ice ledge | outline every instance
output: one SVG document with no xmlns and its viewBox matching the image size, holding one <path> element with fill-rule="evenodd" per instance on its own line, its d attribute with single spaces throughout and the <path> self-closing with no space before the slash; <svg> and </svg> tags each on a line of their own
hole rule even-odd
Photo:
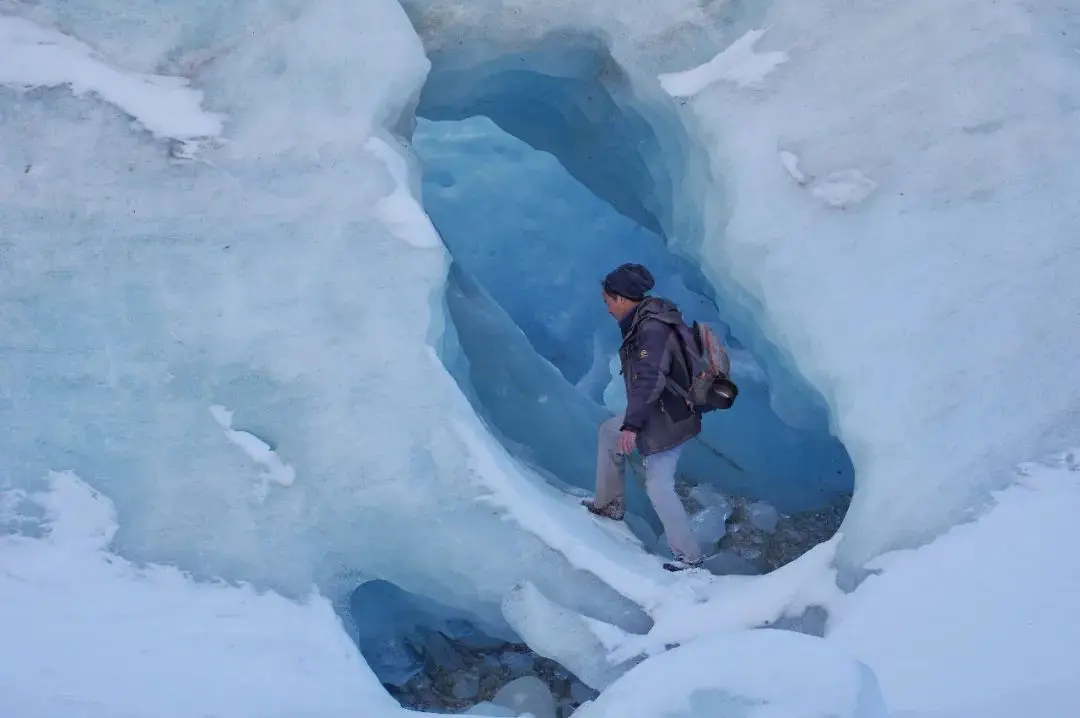
<svg viewBox="0 0 1080 718">
<path fill-rule="evenodd" d="M 545 484 L 541 478 L 531 476 L 499 447 L 493 447 L 463 422 L 455 421 L 453 425 L 471 455 L 474 472 L 486 493 L 481 500 L 506 512 L 509 518 L 563 555 L 574 567 L 592 573 L 618 593 L 640 606 L 656 623 L 647 634 L 633 634 L 591 622 L 589 629 L 609 652 L 608 659 L 615 664 L 661 653 L 673 644 L 684 643 L 706 633 L 750 628 L 767 624 L 787 614 L 798 615 L 811 605 L 830 605 L 842 598 L 832 563 L 840 535 L 816 547 L 800 559 L 763 577 L 690 574 L 678 575 L 663 570 L 661 558 L 646 553 L 639 542 L 624 525 L 593 517 L 580 506 L 578 497 L 569 496 Z M 550 603 L 533 600 L 532 605 L 542 605 L 548 613 L 558 612 Z M 520 627 L 524 619 L 518 615 L 513 622 Z"/>
<path fill-rule="evenodd" d="M 45 28 L 20 18 L 0 16 L 0 85 L 26 90 L 38 87 L 68 86 L 76 96 L 91 92 L 133 117 L 135 121 L 160 139 L 173 139 L 186 143 L 219 136 L 223 128 L 223 116 L 202 109 L 203 92 L 190 87 L 185 78 L 129 72 L 111 66 L 97 56 L 96 51 L 88 45 L 54 30 Z"/>
</svg>

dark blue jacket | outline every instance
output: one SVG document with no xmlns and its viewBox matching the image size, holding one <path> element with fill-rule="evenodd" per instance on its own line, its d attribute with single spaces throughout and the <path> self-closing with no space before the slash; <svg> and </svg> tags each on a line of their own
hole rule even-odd
<svg viewBox="0 0 1080 718">
<path fill-rule="evenodd" d="M 627 398 L 627 406 L 622 429 L 637 431 L 637 448 L 642 455 L 649 455 L 673 448 L 698 435 L 701 430 L 701 416 L 689 408 L 684 400 L 667 386 L 671 380 L 683 387 L 689 387 L 689 373 L 685 357 L 671 324 L 684 321 L 676 305 L 663 298 L 651 297 L 644 300 L 632 313 L 619 322 L 624 337 L 619 351 Z"/>
</svg>

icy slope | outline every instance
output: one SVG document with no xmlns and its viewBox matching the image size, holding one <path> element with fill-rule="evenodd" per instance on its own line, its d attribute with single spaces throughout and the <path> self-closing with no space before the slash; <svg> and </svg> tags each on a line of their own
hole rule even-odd
<svg viewBox="0 0 1080 718">
<path fill-rule="evenodd" d="M 830 402 L 838 431 L 856 462 L 857 488 L 841 551 L 847 562 L 859 562 L 884 549 L 925 539 L 954 522 L 1006 477 L 1006 466 L 1061 446 L 1080 429 L 1080 282 L 1080 247 L 1074 230 L 1080 223 L 1080 171 L 1072 158 L 1080 147 L 1080 69 L 1071 36 L 1057 31 L 1052 9 L 1019 3 L 919 2 L 852 7 L 834 2 L 776 2 L 760 24 L 769 29 L 752 52 L 744 42 L 708 70 L 714 80 L 687 102 L 710 147 L 714 170 L 733 194 L 730 209 L 705 208 L 719 231 L 702 244 L 702 255 L 715 281 L 737 284 L 764 303 L 763 326 Z M 683 76 L 664 76 L 672 91 L 697 88 Z"/>
</svg>

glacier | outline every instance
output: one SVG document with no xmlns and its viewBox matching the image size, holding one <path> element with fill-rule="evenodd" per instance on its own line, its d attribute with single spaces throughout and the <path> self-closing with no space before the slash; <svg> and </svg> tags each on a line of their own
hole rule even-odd
<svg viewBox="0 0 1080 718">
<path fill-rule="evenodd" d="M 733 2 L 405 1 L 90 2 L 2 0 L 0 7 L 0 488 L 0 628 L 0 707 L 16 715 L 404 715 L 349 639 L 366 618 L 348 604 L 357 585 L 377 579 L 468 614 L 493 635 L 516 635 L 605 688 L 581 716 L 624 715 L 629 703 L 699 715 L 723 701 L 734 711 L 803 706 L 804 715 L 944 717 L 1075 714 L 1079 627 L 1068 602 L 1080 585 L 1080 563 L 1066 550 L 1080 494 L 1076 440 L 1080 423 L 1080 242 L 1076 242 L 1080 88 L 1078 12 L 1064 3 L 850 3 L 784 0 L 749 8 Z M 593 428 L 618 399 L 607 359 L 617 339 L 595 296 L 602 271 L 628 255 L 659 266 L 664 289 L 699 316 L 721 322 L 746 390 L 737 412 L 715 417 L 680 469 L 688 481 L 712 483 L 794 511 L 855 491 L 839 535 L 766 576 L 670 576 L 629 529 L 588 517 L 576 503 L 590 481 Z M 758 630 L 817 607 L 829 615 L 819 637 Z"/>
</svg>

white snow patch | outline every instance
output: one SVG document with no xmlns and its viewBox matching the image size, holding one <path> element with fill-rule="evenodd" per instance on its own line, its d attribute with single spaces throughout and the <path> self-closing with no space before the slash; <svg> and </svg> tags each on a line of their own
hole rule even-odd
<svg viewBox="0 0 1080 718">
<path fill-rule="evenodd" d="M 184 141 L 216 137 L 222 133 L 223 117 L 202 109 L 203 92 L 190 87 L 185 78 L 128 72 L 110 66 L 100 58 L 92 47 L 54 30 L 41 27 L 21 18 L 0 16 L 0 84 L 26 90 L 35 87 L 69 86 L 76 97 L 91 91 L 128 114 L 157 137 Z"/>
<path fill-rule="evenodd" d="M 45 510 L 48 533 L 43 539 L 11 534 L 0 536 L 0 632 L 5 650 L 0 650 L 0 716 L 79 716 L 83 718 L 188 718 L 192 716 L 365 716 L 369 718 L 406 718 L 407 713 L 385 692 L 343 630 L 328 600 L 315 593 L 303 604 L 244 586 L 197 583 L 173 567 L 150 565 L 139 569 L 106 549 L 118 526 L 112 503 L 69 472 L 48 474 L 49 491 L 28 496 Z"/>
<path fill-rule="evenodd" d="M 727 81 L 741 88 L 757 88 L 762 86 L 766 78 L 782 64 L 788 60 L 788 53 L 779 51 L 756 54 L 753 47 L 765 33 L 763 29 L 748 32 L 707 63 L 683 72 L 660 74 L 659 80 L 663 89 L 671 96 L 677 98 L 686 98 L 694 96 L 710 85 L 722 81 Z"/>
<path fill-rule="evenodd" d="M 261 475 L 260 497 L 265 498 L 269 482 L 273 482 L 283 486 L 291 486 L 294 482 L 296 473 L 294 467 L 283 461 L 267 443 L 249 432 L 232 429 L 233 412 L 220 405 L 212 405 L 210 409 L 211 414 L 224 431 L 225 436 L 229 441 L 243 450 L 250 458 L 264 469 Z"/>
<path fill-rule="evenodd" d="M 714 634 L 694 641 L 636 666 L 574 715 L 578 718 L 613 718 L 627 716 L 663 716 L 667 718 L 695 718 L 699 716 L 738 716 L 746 718 L 882 718 L 889 716 L 871 671 L 824 640 L 792 632 L 763 630 Z"/>
<path fill-rule="evenodd" d="M 812 195 L 828 206 L 836 208 L 845 208 L 863 202 L 877 187 L 877 183 L 858 170 L 849 169 L 833 172 L 819 178 L 809 176 L 801 169 L 798 155 L 788 150 L 779 151 L 780 163 L 788 173 L 800 186 L 807 187 Z"/>
<path fill-rule="evenodd" d="M 779 152 L 780 161 L 785 169 L 798 184 L 802 185 L 806 183 L 807 179 L 806 175 L 799 169 L 799 159 L 797 155 L 790 151 L 785 150 Z"/>
<path fill-rule="evenodd" d="M 857 170 L 849 169 L 832 173 L 812 183 L 810 190 L 812 194 L 827 205 L 837 208 L 843 208 L 860 203 L 870 195 L 877 187 L 877 183 Z"/>
<path fill-rule="evenodd" d="M 1044 716 L 1080 716 L 1080 663 L 1076 656 L 1080 630 L 1075 601 L 1080 592 L 1080 561 L 1075 554 L 1076 518 L 1080 513 L 1080 474 L 1067 459 L 1080 453 L 1074 450 L 1049 466 L 1027 466 L 1018 484 L 996 495 L 997 504 L 978 521 L 958 526 L 923 548 L 882 555 L 867 566 L 883 573 L 868 578 L 834 613 L 826 637 L 874 667 L 889 705 L 904 716 L 932 718 L 1012 718 L 1017 715 Z"/>
</svg>

